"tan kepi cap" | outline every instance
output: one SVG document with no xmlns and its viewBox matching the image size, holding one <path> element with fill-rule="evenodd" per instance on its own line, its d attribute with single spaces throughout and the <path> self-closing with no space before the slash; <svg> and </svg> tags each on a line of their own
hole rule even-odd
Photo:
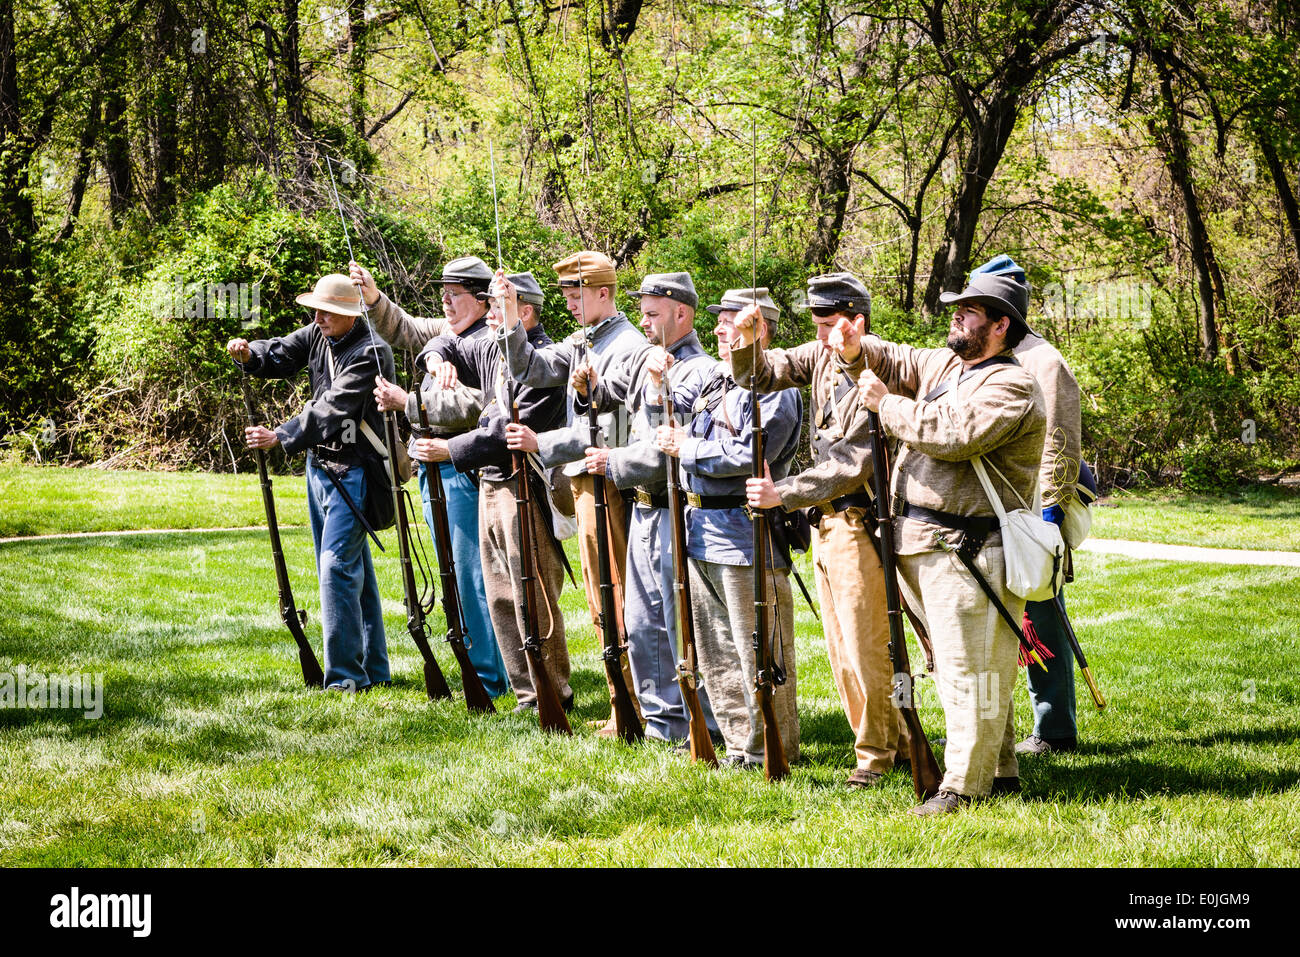
<svg viewBox="0 0 1300 957">
<path fill-rule="evenodd" d="M 311 292 L 299 294 L 295 299 L 296 303 L 313 310 L 317 309 L 341 315 L 358 316 L 363 312 L 359 290 L 353 284 L 348 276 L 340 274 L 329 274 L 320 278 L 315 284 Z"/>
<path fill-rule="evenodd" d="M 773 323 L 779 316 L 780 310 L 773 300 L 767 287 L 731 289 L 723 294 L 720 304 L 709 305 L 706 310 L 715 315 L 723 311 L 740 311 L 752 305 L 756 299 L 761 313 L 765 320 Z"/>
<path fill-rule="evenodd" d="M 608 256 L 596 251 L 584 250 L 573 254 L 554 264 L 559 286 L 563 287 L 616 285 L 616 275 L 614 263 Z"/>
</svg>

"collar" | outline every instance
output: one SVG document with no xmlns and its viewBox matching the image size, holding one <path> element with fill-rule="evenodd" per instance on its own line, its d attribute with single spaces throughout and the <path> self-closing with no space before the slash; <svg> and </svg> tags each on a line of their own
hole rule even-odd
<svg viewBox="0 0 1300 957">
<path fill-rule="evenodd" d="M 699 341 L 697 333 L 693 329 L 689 332 L 680 338 L 666 349 L 676 359 L 679 353 L 688 349 L 693 345 L 696 351 L 707 355 L 704 351 Z"/>
</svg>

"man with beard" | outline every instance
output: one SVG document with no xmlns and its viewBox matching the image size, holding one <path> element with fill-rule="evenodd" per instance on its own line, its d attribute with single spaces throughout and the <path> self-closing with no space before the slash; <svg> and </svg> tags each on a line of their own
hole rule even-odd
<svg viewBox="0 0 1300 957">
<path fill-rule="evenodd" d="M 466 643 L 469 657 L 488 694 L 495 698 L 509 691 L 507 676 L 487 605 L 479 548 L 478 507 L 479 491 L 475 473 L 458 471 L 451 463 L 421 462 L 414 453 L 414 436 L 410 452 L 419 464 L 419 483 L 425 520 L 432 536 L 433 522 L 427 470 L 438 467 L 442 476 L 461 607 L 466 626 Z M 493 273 L 479 257 L 465 256 L 446 262 L 441 273 L 443 317 L 412 317 L 379 290 L 369 270 L 350 262 L 351 279 L 364 296 L 375 331 L 394 347 L 416 355 L 435 337 L 450 334 L 469 340 L 491 335 L 486 320 L 488 306 L 476 296 L 487 289 Z M 483 392 L 463 385 L 441 391 L 426 376 L 420 390 L 409 394 L 390 381 L 379 384 L 374 393 L 382 408 L 403 410 L 413 426 L 420 426 L 416 401 L 423 401 L 435 437 L 446 439 L 475 429 L 484 404 Z"/>
<path fill-rule="evenodd" d="M 1018 648 L 1017 637 L 958 556 L 957 549 L 969 559 L 1016 622 L 1022 616 L 1025 602 L 1006 587 L 1003 548 L 996 514 L 971 462 L 982 456 L 1006 511 L 1033 500 L 1043 452 L 1046 419 L 1043 394 L 1034 378 L 1015 361 L 1011 352 L 1027 333 L 1028 286 L 1008 276 L 976 272 L 961 293 L 943 293 L 941 300 L 956 305 L 946 349 L 919 349 L 844 330 L 839 352 L 850 373 L 859 375 L 860 403 L 878 414 L 885 433 L 901 443 L 893 479 L 899 578 L 906 600 L 925 625 L 933 644 L 936 683 L 946 716 L 945 772 L 939 793 L 911 811 L 918 816 L 952 812 L 973 799 L 1019 790 L 1012 707 Z"/>
<path fill-rule="evenodd" d="M 514 380 L 529 387 L 568 386 L 564 426 L 540 435 L 524 424 L 507 426 L 507 446 L 536 454 L 545 468 L 561 466 L 570 480 L 574 499 L 584 588 L 594 627 L 600 628 L 601 597 L 598 567 L 596 481 L 604 481 L 608 520 L 608 536 L 617 632 L 623 634 L 623 581 L 627 550 L 628 508 L 620 491 L 607 477 L 600 479 L 585 471 L 586 449 L 609 441 L 609 421 L 602 423 L 602 435 L 593 443 L 586 415 L 578 414 L 577 397 L 570 384 L 574 370 L 590 361 L 600 374 L 624 356 L 647 349 L 646 339 L 615 305 L 616 277 L 613 261 L 598 251 L 579 251 L 554 265 L 569 311 L 581 328 L 563 341 L 535 350 L 521 326 L 510 327 L 497 341 Z M 614 737 L 617 732 L 613 714 L 614 688 L 610 687 L 611 715 L 607 722 L 597 719 L 602 737 Z M 636 687 L 625 657 L 619 659 L 636 709 Z"/>
<path fill-rule="evenodd" d="M 574 371 L 572 385 L 583 400 L 590 394 L 599 411 L 612 412 L 624 405 L 632 421 L 627 443 L 619 448 L 589 447 L 584 461 L 589 474 L 608 477 L 618 489 L 633 489 L 636 495 L 628 535 L 624 615 L 629 649 L 628 657 L 649 739 L 664 741 L 683 740 L 689 736 L 688 716 L 677 682 L 677 636 L 673 586 L 672 540 L 666 495 L 668 458 L 656 445 L 655 429 L 663 417 L 657 388 L 651 382 L 648 358 L 666 352 L 675 361 L 667 388 L 695 393 L 713 365 L 692 326 L 699 297 L 687 273 L 648 274 L 632 297 L 640 299 L 641 327 L 653 348 L 628 354 L 599 377 L 588 363 Z"/>
<path fill-rule="evenodd" d="M 869 327 L 870 295 L 864 284 L 848 272 L 812 277 L 808 283 L 808 300 L 817 332 L 816 340 L 788 349 L 762 350 L 756 359 L 753 347 L 755 310 L 747 309 L 737 316 L 731 359 L 738 383 L 747 384 L 752 376 L 760 392 L 811 385 L 812 417 L 812 464 L 809 469 L 774 482 L 770 476 L 746 483 L 750 507 L 811 510 L 813 561 L 829 660 L 844 711 L 854 735 L 855 767 L 844 783 L 851 788 L 876 788 L 907 753 L 906 729 L 891 699 L 893 673 L 888 652 L 889 633 L 884 586 L 870 487 L 873 465 L 867 416 L 857 401 L 857 379 L 839 365 L 830 343 L 837 330 L 849 329 L 857 341 Z"/>
</svg>

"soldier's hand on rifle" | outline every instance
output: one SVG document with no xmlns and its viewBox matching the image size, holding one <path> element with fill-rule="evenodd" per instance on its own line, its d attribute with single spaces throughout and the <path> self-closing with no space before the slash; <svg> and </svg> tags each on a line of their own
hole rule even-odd
<svg viewBox="0 0 1300 957">
<path fill-rule="evenodd" d="M 419 461 L 431 463 L 450 461 L 450 457 L 447 440 L 438 438 L 419 438 L 412 445 L 412 456 Z"/>
<path fill-rule="evenodd" d="M 588 359 L 576 367 L 571 374 L 570 385 L 579 396 L 587 397 L 589 387 L 594 387 L 598 378 L 596 371 Z"/>
<path fill-rule="evenodd" d="M 682 443 L 686 435 L 685 429 L 680 426 L 659 425 L 656 431 L 656 445 L 662 451 L 671 456 L 679 456 Z"/>
<path fill-rule="evenodd" d="M 511 330 L 519 323 L 517 289 L 506 277 L 503 269 L 498 268 L 489 288 L 489 293 L 496 302 L 506 329 Z"/>
<path fill-rule="evenodd" d="M 376 387 L 373 392 L 377 402 L 378 407 L 381 412 L 394 411 L 405 411 L 408 399 L 408 393 L 399 386 L 389 382 L 381 376 L 376 375 Z"/>
<path fill-rule="evenodd" d="M 506 426 L 506 442 L 509 449 L 514 451 L 537 452 L 539 448 L 537 434 L 534 430 L 520 423 L 511 423 Z"/>
<path fill-rule="evenodd" d="M 245 441 L 248 448 L 253 449 L 271 449 L 280 443 L 279 437 L 273 431 L 262 426 L 251 426 L 245 428 Z"/>
<path fill-rule="evenodd" d="M 827 336 L 827 347 L 836 352 L 845 363 L 855 363 L 861 354 L 861 338 L 865 329 L 865 321 L 861 323 L 842 316 Z"/>
<path fill-rule="evenodd" d="M 729 344 L 731 349 L 738 349 L 747 347 L 753 344 L 757 335 L 761 337 L 766 335 L 766 323 L 757 304 L 751 304 L 739 312 L 733 321 L 734 330 Z"/>
<path fill-rule="evenodd" d="M 888 394 L 888 390 L 883 381 L 878 378 L 870 368 L 865 368 L 859 376 L 858 383 L 860 404 L 872 412 L 878 412 L 880 403 L 884 396 Z"/>
<path fill-rule="evenodd" d="M 673 363 L 673 356 L 661 347 L 653 347 L 645 363 L 650 386 L 656 391 L 660 389 L 664 375 Z"/>
<path fill-rule="evenodd" d="M 251 351 L 247 340 L 239 338 L 229 340 L 227 347 L 228 352 L 234 360 L 243 363 L 248 361 L 251 357 Z"/>
<path fill-rule="evenodd" d="M 584 462 L 584 468 L 588 474 L 599 475 L 606 475 L 609 449 L 596 447 L 587 447 Z"/>
<path fill-rule="evenodd" d="M 435 355 L 431 354 L 426 361 L 426 367 L 428 372 L 433 378 L 438 387 L 444 389 L 455 388 L 459 383 L 458 373 L 454 364 L 441 359 Z"/>
<path fill-rule="evenodd" d="M 352 282 L 360 291 L 366 306 L 373 306 L 378 300 L 380 294 L 371 272 L 354 261 L 349 261 L 349 272 Z"/>
<path fill-rule="evenodd" d="M 746 496 L 748 505 L 752 508 L 770 508 L 779 507 L 782 501 L 779 493 L 775 488 L 768 463 L 764 462 L 764 478 L 750 478 L 746 480 Z"/>
</svg>

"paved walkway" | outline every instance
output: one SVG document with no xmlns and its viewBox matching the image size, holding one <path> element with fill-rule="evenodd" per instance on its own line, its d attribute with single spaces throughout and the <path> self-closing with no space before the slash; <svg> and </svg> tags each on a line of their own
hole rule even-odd
<svg viewBox="0 0 1300 957">
<path fill-rule="evenodd" d="M 1264 566 L 1279 566 L 1300 567 L 1300 552 L 1216 548 L 1109 539 L 1087 539 L 1078 551 L 1120 555 L 1136 558 L 1172 561 Z"/>
</svg>

